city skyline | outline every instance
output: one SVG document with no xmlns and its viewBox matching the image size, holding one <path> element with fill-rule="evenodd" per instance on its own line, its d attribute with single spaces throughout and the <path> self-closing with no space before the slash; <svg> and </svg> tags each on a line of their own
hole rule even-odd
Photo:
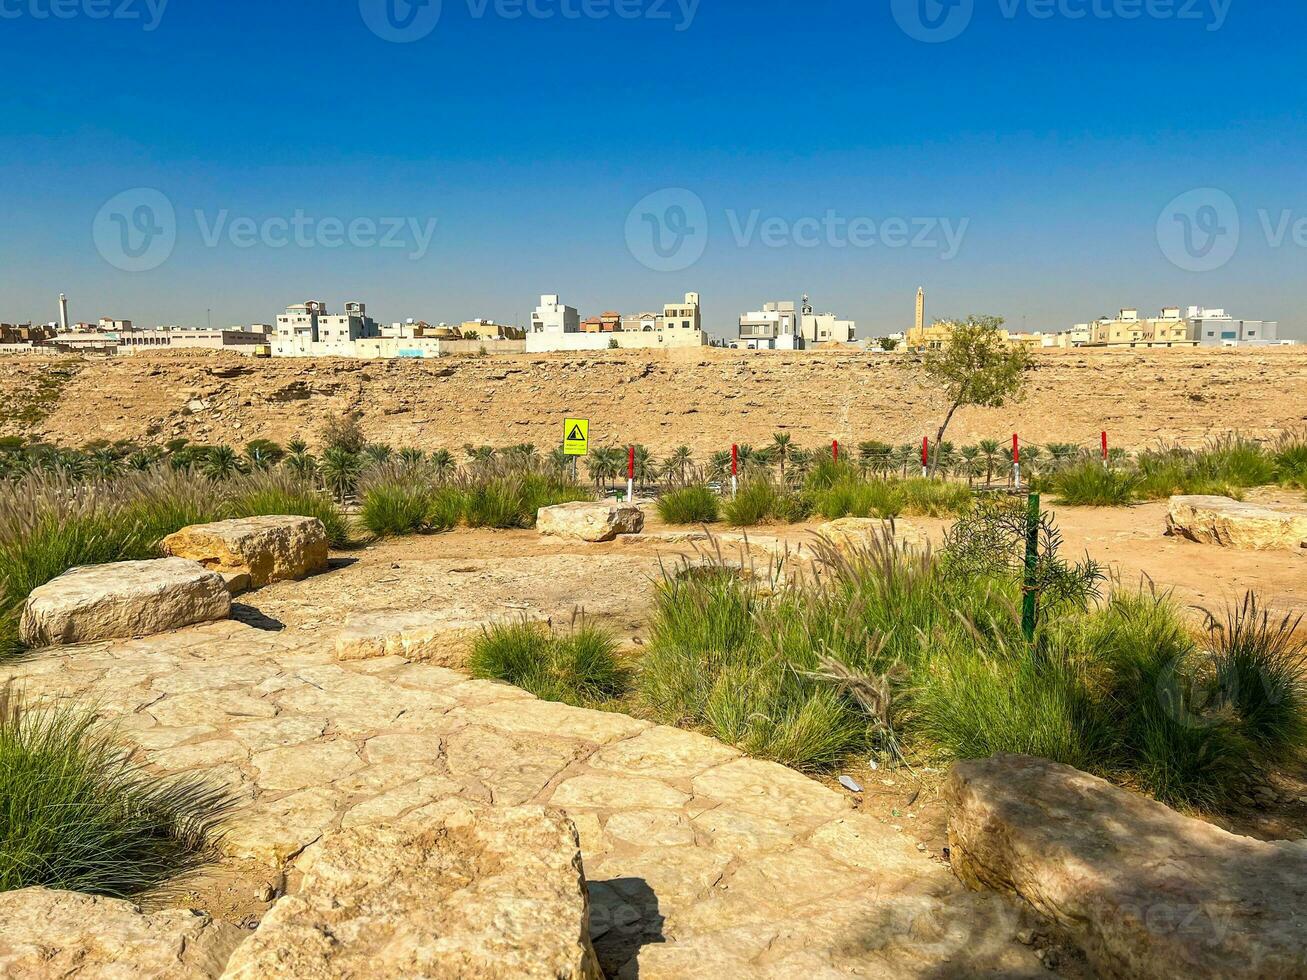
<svg viewBox="0 0 1307 980">
<path fill-rule="evenodd" d="M 689 288 L 703 292 L 705 330 L 728 337 L 737 315 L 767 299 L 812 294 L 815 306 L 857 320 L 860 336 L 901 331 L 913 324 L 911 292 L 927 283 L 931 318 L 997 313 L 1015 330 L 1064 329 L 1123 307 L 1210 306 L 1281 323 L 1283 336 L 1307 340 L 1307 306 L 1299 272 L 1307 255 L 1307 197 L 1294 166 L 1307 143 L 1295 120 L 1303 83 L 1292 68 L 1304 10 L 1205 5 L 1209 18 L 1130 16 L 1036 16 L 1035 4 L 977 5 L 957 37 L 914 37 L 897 4 L 811 4 L 800 18 L 787 5 L 763 1 L 744 14 L 707 3 L 638 7 L 643 16 L 514 16 L 502 5 L 447 4 L 427 36 L 385 39 L 362 6 L 163 5 L 156 21 L 107 19 L 18 17 L 4 20 L 15 76 L 41 80 L 0 94 L 0 133 L 10 150 L 0 168 L 7 223 L 0 237 L 0 319 L 56 320 L 55 296 L 68 292 L 78 320 L 120 315 L 144 323 L 261 323 L 293 298 L 368 296 L 380 319 L 485 317 L 522 325 L 539 293 L 559 290 L 588 315 L 612 308 L 651 309 Z M 1146 86 L 1128 66 L 1161 51 L 1222 69 Z M 136 272 L 112 241 L 161 228 L 171 240 L 165 260 Z M 796 54 L 773 79 L 751 70 L 757 41 L 788 35 Z M 656 70 L 613 73 L 600 87 L 583 80 L 579 68 L 600 49 Z M 125 67 L 108 86 L 86 73 L 43 69 L 52 46 L 69 65 L 102 58 Z M 352 67 L 291 77 L 293 59 L 331 55 Z M 220 86 L 192 64 L 220 65 Z"/>
</svg>

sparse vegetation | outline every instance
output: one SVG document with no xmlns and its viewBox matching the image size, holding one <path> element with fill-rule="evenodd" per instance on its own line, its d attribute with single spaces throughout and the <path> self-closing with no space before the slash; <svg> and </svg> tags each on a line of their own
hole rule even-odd
<svg viewBox="0 0 1307 980">
<path fill-rule="evenodd" d="M 1046 481 L 1062 503 L 1084 506 L 1125 506 L 1133 502 L 1139 478 L 1128 471 L 1104 466 L 1101 462 L 1090 459 L 1083 459 L 1052 474 Z"/>
<path fill-rule="evenodd" d="M 226 789 L 211 787 L 198 777 L 161 779 L 138 768 L 115 742 L 112 730 L 96 724 L 93 712 L 61 704 L 27 704 L 10 688 L 0 688 L 0 867 L 0 891 L 37 886 L 124 898 L 158 886 L 209 858 L 215 823 L 232 804 Z"/>
<path fill-rule="evenodd" d="M 583 706 L 607 701 L 621 693 L 626 685 L 626 673 L 617 655 L 616 641 L 611 633 L 580 620 L 565 634 L 556 633 L 546 624 L 524 620 L 509 624 L 497 624 L 485 630 L 475 643 L 468 662 L 469 669 L 475 677 L 501 680 L 529 691 L 542 699 Z"/>
</svg>

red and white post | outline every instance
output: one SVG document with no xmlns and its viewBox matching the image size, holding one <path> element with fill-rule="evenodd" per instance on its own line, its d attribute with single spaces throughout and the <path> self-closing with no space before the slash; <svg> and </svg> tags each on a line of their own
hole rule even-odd
<svg viewBox="0 0 1307 980">
<path fill-rule="evenodd" d="M 732 496 L 734 497 L 738 492 L 739 446 L 732 444 L 732 475 L 731 479 L 732 485 Z"/>
<path fill-rule="evenodd" d="M 832 447 L 832 451 L 833 461 L 838 462 L 839 460 L 839 444 L 838 440 L 833 440 Z"/>
<path fill-rule="evenodd" d="M 1019 491 L 1022 486 L 1021 479 L 1019 435 L 1014 433 L 1013 435 L 1012 450 L 1013 463 L 1014 485 L 1015 489 Z"/>
<path fill-rule="evenodd" d="M 635 455 L 635 448 L 633 445 L 628 448 L 628 469 L 627 492 L 627 503 L 633 503 L 634 495 Z"/>
<path fill-rule="evenodd" d="M 1101 434 L 1101 443 L 1102 461 L 1104 466 L 1107 467 L 1109 462 L 1109 457 L 1108 434 L 1104 429 Z"/>
<path fill-rule="evenodd" d="M 925 478 L 929 476 L 929 436 L 923 438 L 921 459 L 922 469 L 922 477 Z"/>
</svg>

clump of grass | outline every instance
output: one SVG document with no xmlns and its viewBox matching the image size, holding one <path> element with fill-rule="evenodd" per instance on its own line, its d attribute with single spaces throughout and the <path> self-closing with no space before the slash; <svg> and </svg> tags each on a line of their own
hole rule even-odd
<svg viewBox="0 0 1307 980">
<path fill-rule="evenodd" d="M 360 508 L 358 519 L 361 525 L 376 538 L 416 534 L 431 530 L 430 521 L 435 490 L 416 468 L 402 464 L 388 463 L 369 470 L 359 484 Z"/>
<path fill-rule="evenodd" d="M 1302 489 L 1307 489 L 1307 433 L 1299 431 L 1282 436 L 1275 449 L 1274 460 L 1278 482 L 1288 486 L 1292 486 Z"/>
<path fill-rule="evenodd" d="M 815 510 L 829 520 L 851 517 L 888 519 L 901 516 L 946 516 L 964 514 L 971 507 L 972 496 L 970 488 L 965 484 L 921 478 L 883 480 L 866 478 L 849 472 L 842 478 L 823 486 L 810 486 L 809 492 Z"/>
<path fill-rule="evenodd" d="M 312 484 L 288 471 L 257 470 L 249 474 L 233 478 L 223 485 L 223 512 L 226 516 L 237 517 L 288 515 L 316 518 L 324 525 L 330 545 L 344 548 L 352 542 L 348 520 L 336 502 L 316 489 Z"/>
<path fill-rule="evenodd" d="M 1105 507 L 1129 505 L 1133 500 L 1139 480 L 1134 474 L 1118 469 L 1103 466 L 1100 462 L 1086 459 L 1075 463 L 1055 472 L 1048 480 L 1049 486 L 1057 495 L 1060 502 L 1071 505 Z"/>
<path fill-rule="evenodd" d="M 1219 495 L 1241 498 L 1243 489 L 1272 483 L 1276 481 L 1277 465 L 1275 457 L 1257 442 L 1237 436 L 1225 436 L 1211 441 L 1203 449 L 1193 450 L 1172 446 L 1140 453 L 1135 461 L 1139 477 L 1136 492 L 1143 499 L 1158 499 L 1177 494 L 1196 495 Z"/>
<path fill-rule="evenodd" d="M 723 504 L 722 515 L 726 523 L 736 527 L 750 527 L 769 522 L 786 523 L 806 519 L 811 509 L 800 493 L 778 484 L 768 475 L 755 475 L 745 479 L 734 496 Z"/>
<path fill-rule="evenodd" d="M 584 622 L 576 623 L 568 634 L 555 634 L 548 625 L 524 620 L 516 623 L 495 625 L 485 630 L 475 643 L 467 665 L 475 677 L 504 681 L 529 691 L 541 699 L 581 706 L 603 702 L 621 694 L 626 685 L 626 673 L 617 655 L 617 644 L 612 634 Z"/>
<path fill-rule="evenodd" d="M 215 823 L 233 803 L 226 789 L 210 787 L 196 777 L 161 779 L 130 763 L 128 753 L 116 745 L 111 730 L 97 725 L 92 712 L 67 706 L 28 705 L 10 688 L 0 689 L 0 825 L 0 891 L 37 886 L 123 898 L 158 886 L 209 858 Z"/>
<path fill-rule="evenodd" d="M 658 499 L 657 506 L 660 517 L 669 524 L 682 525 L 715 523 L 720 517 L 720 501 L 718 495 L 702 483 L 673 489 Z"/>
</svg>

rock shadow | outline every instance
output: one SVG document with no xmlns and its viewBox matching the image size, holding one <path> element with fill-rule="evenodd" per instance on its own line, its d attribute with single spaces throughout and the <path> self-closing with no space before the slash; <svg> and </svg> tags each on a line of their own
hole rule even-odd
<svg viewBox="0 0 1307 980">
<path fill-rule="evenodd" d="M 279 632 L 285 629 L 285 623 L 267 615 L 255 607 L 242 603 L 234 602 L 231 607 L 231 619 L 259 630 L 269 632 Z"/>
<path fill-rule="evenodd" d="M 664 920 L 656 894 L 645 880 L 640 878 L 617 878 L 604 881 L 588 881 L 591 937 L 604 976 L 639 977 L 638 951 L 645 945 L 664 942 L 663 929 Z"/>
</svg>

